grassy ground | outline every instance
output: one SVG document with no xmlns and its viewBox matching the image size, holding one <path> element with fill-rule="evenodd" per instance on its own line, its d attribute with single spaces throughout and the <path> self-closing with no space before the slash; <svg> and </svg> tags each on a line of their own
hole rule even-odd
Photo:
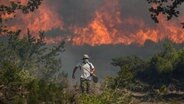
<svg viewBox="0 0 184 104">
<path fill-rule="evenodd" d="M 91 90 L 90 94 L 81 94 L 80 89 L 78 86 L 75 86 L 72 91 L 73 93 L 73 102 L 74 100 L 73 104 L 79 104 L 79 102 L 82 104 L 104 104 L 104 102 L 106 103 L 111 104 L 184 104 L 184 92 L 174 91 L 170 92 L 166 94 L 159 94 L 155 92 L 156 93 L 150 92 L 133 92 L 125 89 L 121 89 L 111 90 L 105 89 L 99 84 L 94 84 L 91 86 Z M 109 101 L 107 102 L 105 102 L 105 101 Z M 115 101 L 114 102 L 114 103 L 111 102 Z"/>
</svg>

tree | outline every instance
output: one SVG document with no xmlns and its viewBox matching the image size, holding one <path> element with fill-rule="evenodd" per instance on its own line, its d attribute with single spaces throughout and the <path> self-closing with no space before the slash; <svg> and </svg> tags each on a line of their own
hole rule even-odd
<svg viewBox="0 0 184 104">
<path fill-rule="evenodd" d="M 112 65 L 120 67 L 120 71 L 119 71 L 117 76 L 114 79 L 114 83 L 111 83 L 114 85 L 110 85 L 113 87 L 111 88 L 116 88 L 116 87 L 120 88 L 124 88 L 133 89 L 131 90 L 136 89 L 137 86 L 135 85 L 137 84 L 135 79 L 137 72 L 143 68 L 144 68 L 144 66 L 145 62 L 141 59 L 139 57 L 133 56 L 127 56 L 129 57 L 124 57 L 116 58 L 112 59 L 113 63 L 112 61 Z"/>
<path fill-rule="evenodd" d="M 21 30 L 12 31 L 6 25 L 6 21 L 10 19 L 3 18 L 6 15 L 10 15 L 19 16 L 15 14 L 17 11 L 21 11 L 26 14 L 32 12 L 40 6 L 42 0 L 29 0 L 27 5 L 23 5 L 19 2 L 11 2 L 9 6 L 4 5 L 0 4 L 0 58 L 1 56 L 0 65 L 0 103 L 22 104 L 29 103 L 27 104 L 40 103 L 66 103 L 68 98 L 67 94 L 65 94 L 64 89 L 67 85 L 66 79 L 67 75 L 61 71 L 61 61 L 60 57 L 64 49 L 64 41 L 56 45 L 47 45 L 44 41 L 45 37 L 44 32 L 38 32 L 38 38 L 33 37 L 28 28 L 27 32 L 23 38 L 20 38 Z M 58 73 L 61 72 L 57 78 L 55 78 L 55 73 Z M 58 78 L 60 78 L 58 84 Z M 65 80 L 62 79 L 65 78 Z"/>
<path fill-rule="evenodd" d="M 112 65 L 120 67 L 120 69 L 117 75 L 117 76 L 109 78 L 107 81 L 109 80 L 111 82 L 106 82 L 109 87 L 112 88 L 127 88 L 134 91 L 137 91 L 137 89 L 141 90 L 145 89 L 149 91 L 149 90 L 154 89 L 161 89 L 164 85 L 167 89 L 170 85 L 174 88 L 179 89 L 183 91 L 183 87 L 184 79 L 183 81 L 184 71 L 184 51 L 183 49 L 177 50 L 173 47 L 173 44 L 169 42 L 165 42 L 163 46 L 163 47 L 162 51 L 156 54 L 150 58 L 146 60 L 145 61 L 135 56 L 130 56 L 117 58 L 111 59 L 113 60 Z"/>
<path fill-rule="evenodd" d="M 44 0 L 28 0 L 27 5 L 22 5 L 21 2 L 17 2 L 11 1 L 9 6 L 1 4 L 0 5 L 0 35 L 5 34 L 5 35 L 14 33 L 13 31 L 9 30 L 9 29 L 6 25 L 6 21 L 8 21 L 8 20 L 17 16 L 17 12 L 19 11 L 23 11 L 21 12 L 25 14 L 32 12 L 37 9 L 38 9 L 41 4 L 41 2 Z M 10 16 L 11 14 L 11 18 L 5 18 L 5 16 L 6 16 L 8 15 Z"/>
<path fill-rule="evenodd" d="M 147 0 L 148 3 L 151 4 L 151 8 L 150 6 L 149 10 L 151 14 L 151 17 L 154 21 L 155 23 L 159 23 L 158 15 L 162 14 L 166 16 L 167 18 L 167 20 L 169 20 L 175 17 L 178 17 L 180 13 L 180 12 L 181 11 L 177 10 L 179 6 L 183 4 L 184 2 L 184 0 Z M 182 23 L 183 27 L 184 29 L 184 23 Z"/>
<path fill-rule="evenodd" d="M 59 43 L 61 44 L 49 46 L 45 44 L 44 39 L 45 39 L 44 32 L 39 32 L 38 37 L 39 38 L 34 38 L 30 33 L 29 29 L 28 28 L 27 33 L 23 39 L 20 39 L 21 30 L 12 31 L 7 26 L 6 21 L 10 19 L 10 18 L 4 18 L 4 16 L 9 15 L 15 15 L 11 18 L 18 16 L 16 12 L 20 11 L 25 14 L 32 12 L 34 12 L 34 10 L 38 9 L 41 4 L 42 0 L 28 0 L 27 5 L 23 5 L 19 2 L 10 2 L 10 5 L 5 5 L 1 4 L 0 7 L 0 34 L 6 36 L 0 37 L 1 38 L 6 39 L 6 41 L 1 41 L 0 45 L 1 47 L 0 52 L 1 60 L 0 62 L 6 61 L 10 61 L 16 64 L 20 69 L 32 71 L 32 75 L 34 73 L 45 78 L 52 78 L 55 73 L 55 72 L 60 70 L 61 68 L 61 60 L 59 57 L 64 50 L 64 42 Z"/>
<path fill-rule="evenodd" d="M 182 49 L 178 51 L 178 58 L 177 62 L 175 66 L 175 70 L 173 71 L 173 75 L 174 79 L 180 81 L 178 82 L 183 82 L 184 84 L 184 49 Z"/>
<path fill-rule="evenodd" d="M 29 31 L 28 30 L 27 36 L 26 36 L 22 39 L 19 38 L 20 33 L 19 32 L 15 32 L 15 34 L 7 36 L 7 40 L 2 42 L 1 41 L 1 46 L 0 53 L 1 59 L 0 64 L 1 64 L 5 61 L 9 61 L 15 64 L 22 70 L 27 70 L 31 73 L 42 78 L 47 79 L 52 78 L 55 73 L 60 71 L 62 66 L 61 65 L 61 61 L 60 57 L 62 53 L 63 51 L 64 53 L 64 42 L 59 43 L 61 44 L 49 46 L 44 43 L 44 36 L 43 32 L 40 32 L 39 37 L 40 38 L 36 39 L 32 36 L 31 35 Z"/>
<path fill-rule="evenodd" d="M 121 68 L 122 69 L 126 67 L 132 72 L 134 73 L 135 71 L 136 73 L 136 69 L 134 68 L 141 67 L 142 64 L 143 66 L 144 62 L 143 60 L 136 56 L 127 56 L 127 57 L 113 58 L 112 60 L 112 64 L 113 66 L 117 66 Z"/>
<path fill-rule="evenodd" d="M 62 82 L 62 84 L 57 84 L 53 82 L 51 82 L 47 80 L 41 80 L 32 76 L 28 73 L 26 75 L 25 71 L 24 74 L 21 69 L 15 64 L 9 61 L 5 61 L 0 68 L 0 103 L 3 104 L 34 104 L 47 103 L 51 103 L 62 104 L 69 103 L 69 99 L 70 97 L 68 92 L 64 91 L 65 85 L 64 87 Z"/>
</svg>

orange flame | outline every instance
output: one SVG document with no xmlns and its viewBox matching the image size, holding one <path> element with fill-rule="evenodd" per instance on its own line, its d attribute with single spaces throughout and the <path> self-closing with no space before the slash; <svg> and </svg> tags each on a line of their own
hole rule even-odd
<svg viewBox="0 0 184 104">
<path fill-rule="evenodd" d="M 144 21 L 142 20 L 135 19 L 131 18 L 121 19 L 120 5 L 119 0 L 114 0 L 116 1 L 111 1 L 105 2 L 105 3 L 102 7 L 97 10 L 95 14 L 95 18 L 85 27 L 84 28 L 76 27 L 72 27 L 74 34 L 73 38 L 71 40 L 73 44 L 77 45 L 81 45 L 86 44 L 94 46 L 96 45 L 109 44 L 121 44 L 128 45 L 134 43 L 141 45 L 143 45 L 144 44 L 146 40 L 150 40 L 154 42 L 157 42 L 167 38 L 176 43 L 184 43 L 184 32 L 181 27 L 180 27 L 173 23 L 168 22 L 162 18 L 160 18 L 161 23 L 156 27 L 155 28 L 146 26 Z M 132 27 L 130 28 L 136 27 L 139 29 L 132 31 L 130 31 L 125 29 L 125 25 L 126 26 Z"/>
<path fill-rule="evenodd" d="M 116 41 L 114 40 L 119 38 L 118 37 L 117 33 L 118 31 L 116 27 L 120 27 L 119 26 L 122 22 L 120 18 L 120 15 L 119 8 L 117 8 L 118 2 L 113 3 L 111 2 L 104 4 L 104 8 L 100 8 L 99 11 L 96 11 L 94 20 L 90 22 L 88 26 L 84 28 L 72 27 L 73 30 L 75 35 L 73 37 L 71 41 L 74 42 L 72 43 L 78 45 L 89 44 L 93 46 L 96 45 L 107 44 L 111 44 Z M 123 41 L 125 42 L 123 43 L 128 43 L 124 40 L 120 40 Z M 111 14 L 111 13 L 114 15 L 113 17 Z M 108 13 L 107 11 L 108 9 Z"/>
<path fill-rule="evenodd" d="M 46 44 L 56 44 L 62 41 L 66 40 L 66 38 L 60 36 L 57 36 L 53 37 L 45 37 L 44 41 L 45 41 Z"/>
<path fill-rule="evenodd" d="M 7 23 L 7 24 L 9 28 L 10 29 L 14 31 L 14 30 L 21 29 L 24 36 L 28 28 L 31 32 L 33 32 L 35 38 L 39 38 L 38 37 L 37 33 L 40 31 L 50 31 L 54 29 L 58 29 L 62 30 L 63 29 L 63 25 L 62 18 L 60 17 L 54 7 L 48 6 L 49 5 L 47 0 L 44 0 L 40 6 L 39 9 L 34 11 L 34 12 L 26 14 L 23 14 L 19 12 L 16 15 L 18 16 L 15 19 L 16 22 L 11 23 L 13 22 Z M 20 4 L 26 5 L 28 0 L 10 0 L 13 1 L 19 1 L 22 3 Z M 8 5 L 9 2 L 10 4 L 10 1 L 3 0 L 2 3 L 3 4 Z M 10 18 L 13 16 L 9 15 L 4 15 L 4 18 Z M 21 37 L 23 37 L 22 35 Z"/>
<path fill-rule="evenodd" d="M 33 33 L 40 31 L 50 31 L 54 29 L 61 29 L 62 31 L 63 27 L 63 23 L 62 20 L 58 14 L 55 9 L 48 6 L 47 2 L 43 2 L 41 6 L 40 6 L 38 10 L 32 13 L 27 14 L 22 16 L 21 17 L 22 23 L 23 21 L 22 25 L 18 25 L 21 27 L 19 28 L 23 28 L 25 27 L 29 29 L 31 30 L 29 31 L 35 32 Z"/>
<path fill-rule="evenodd" d="M 165 20 L 161 15 L 160 18 L 160 23 L 155 27 L 149 27 L 148 23 L 147 25 L 144 20 L 131 17 L 127 18 L 122 18 L 123 14 L 120 9 L 120 0 L 104 0 L 104 4 L 103 4 L 98 8 L 94 14 L 94 18 L 85 26 L 83 27 L 79 27 L 75 25 L 71 26 L 68 28 L 64 28 L 64 22 L 62 21 L 62 17 L 60 16 L 58 12 L 58 8 L 53 8 L 53 7 L 49 5 L 48 0 L 44 0 L 42 4 L 39 8 L 39 9 L 32 13 L 25 15 L 19 14 L 20 18 L 16 18 L 17 22 L 13 25 L 11 23 L 11 28 L 14 29 L 21 29 L 25 32 L 28 27 L 30 31 L 37 32 L 41 30 L 44 31 L 50 31 L 54 29 L 58 29 L 62 30 L 69 29 L 73 34 L 70 39 L 66 40 L 68 37 L 64 36 L 48 37 L 45 39 L 46 43 L 51 44 L 59 42 L 63 40 L 69 41 L 70 42 L 75 45 L 83 45 L 85 44 L 93 46 L 99 45 L 118 44 L 129 45 L 133 43 L 137 44 L 142 45 L 148 40 L 155 42 L 155 43 L 167 38 L 176 43 L 184 43 L 184 30 L 180 27 L 176 21 L 171 21 L 169 22 Z M 15 1 L 20 1 L 24 3 L 25 5 L 27 0 L 17 0 Z M 183 21 L 184 17 L 182 17 Z M 35 37 L 37 37 L 36 34 Z"/>
</svg>

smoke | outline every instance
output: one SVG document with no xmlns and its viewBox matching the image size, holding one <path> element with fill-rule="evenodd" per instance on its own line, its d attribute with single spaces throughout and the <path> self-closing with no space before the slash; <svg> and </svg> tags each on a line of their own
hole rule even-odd
<svg viewBox="0 0 184 104">
<path fill-rule="evenodd" d="M 32 13 L 26 14 L 18 13 L 16 18 L 8 22 L 9 26 L 14 30 L 18 29 L 22 29 L 22 35 L 23 37 L 28 27 L 35 37 L 37 37 L 37 31 L 45 31 L 47 35 L 45 41 L 49 44 L 57 44 L 63 40 L 67 41 L 66 48 L 66 52 L 62 55 L 63 63 L 63 68 L 66 72 L 70 73 L 75 65 L 84 53 L 90 54 L 92 61 L 96 67 L 98 72 L 102 78 L 106 75 L 111 74 L 115 72 L 115 68 L 110 65 L 111 58 L 121 56 L 133 55 L 137 55 L 143 57 L 148 57 L 152 55 L 160 50 L 160 46 L 159 42 L 163 40 L 168 39 L 176 43 L 184 43 L 184 32 L 179 23 L 183 22 L 184 16 L 183 12 L 184 8 L 180 6 L 181 13 L 179 18 L 175 18 L 171 21 L 167 21 L 161 14 L 160 18 L 160 23 L 156 24 L 151 20 L 150 15 L 148 10 L 149 6 L 145 0 L 44 0 L 39 9 Z M 7 0 L 1 0 L 0 3 L 7 3 Z M 25 5 L 27 0 L 18 0 L 16 1 L 22 1 Z"/>
<path fill-rule="evenodd" d="M 62 56 L 63 64 L 62 62 L 64 71 L 68 73 L 69 78 L 71 82 L 75 82 L 77 80 L 73 81 L 71 78 L 73 69 L 78 62 L 80 62 L 83 55 L 87 53 L 90 57 L 89 61 L 93 63 L 95 67 L 97 72 L 97 76 L 102 80 L 107 76 L 114 76 L 120 70 L 119 67 L 115 67 L 111 65 L 112 59 L 113 58 L 119 57 L 123 56 L 123 57 L 127 56 L 134 55 L 138 56 L 143 59 L 148 59 L 156 53 L 160 52 L 163 48 L 162 46 L 163 42 L 160 42 L 156 44 L 150 41 L 146 41 L 145 45 L 138 48 L 136 44 L 127 46 L 123 45 L 110 45 L 92 46 L 87 45 L 79 46 L 74 46 L 71 44 L 66 44 L 66 50 L 63 54 Z M 77 72 L 76 77 L 80 78 L 80 70 L 77 70 Z M 178 48 L 184 47 L 182 46 L 184 45 L 179 46 L 178 44 Z"/>
<path fill-rule="evenodd" d="M 49 37 L 44 40 L 49 44 L 57 43 L 65 39 L 74 45 L 82 45 L 86 44 L 91 46 L 102 45 L 119 44 L 128 45 L 136 43 L 136 44 L 143 45 L 145 41 L 150 40 L 156 43 L 167 38 L 176 43 L 183 43 L 184 39 L 182 38 L 184 33 L 182 27 L 181 29 L 180 23 L 184 17 L 182 13 L 179 18 L 169 22 L 167 22 L 163 16 L 160 16 L 160 24 L 155 24 L 150 18 L 148 10 L 149 6 L 146 1 L 134 0 L 90 0 L 92 1 L 86 0 L 56 0 L 54 1 L 44 0 L 41 6 L 35 12 L 31 13 L 25 15 L 20 13 L 17 14 L 17 18 L 13 21 L 9 22 L 9 24 L 12 30 L 21 29 L 24 35 L 28 27 L 34 34 L 39 31 L 45 31 Z M 20 1 L 24 4 L 26 4 L 27 0 L 13 0 L 16 1 Z M 1 3 L 6 3 L 8 1 L 2 0 Z M 181 10 L 184 8 L 180 7 L 179 9 Z M 37 37 L 37 35 L 34 36 Z"/>
<path fill-rule="evenodd" d="M 114 1 L 104 1 L 102 5 L 96 10 L 94 14 L 94 18 L 84 27 L 74 26 L 72 27 L 71 31 L 73 31 L 73 36 L 71 40 L 72 43 L 76 45 L 82 45 L 86 44 L 94 46 L 96 45 L 113 44 L 118 44 L 129 45 L 135 43 L 140 45 L 144 45 L 145 41 L 150 40 L 156 43 L 167 38 L 176 43 L 183 43 L 184 39 L 182 38 L 178 39 L 177 37 L 182 37 L 184 33 L 182 28 L 179 25 L 180 23 L 176 21 L 171 22 L 167 22 L 162 16 L 159 17 L 160 23 L 159 25 L 153 25 L 153 23 L 148 15 L 150 13 L 145 14 L 146 12 L 144 11 L 148 10 L 148 6 L 146 4 L 145 7 L 147 8 L 141 8 L 144 7 L 136 3 L 143 3 L 141 2 L 134 2 L 130 1 L 131 7 L 132 9 L 128 8 L 127 6 L 122 3 L 125 3 L 129 1 L 123 0 L 116 0 Z M 142 5 L 147 3 L 146 2 L 142 4 Z M 138 6 L 137 8 L 134 7 Z M 181 18 L 183 18 L 182 15 Z M 135 11 L 136 8 L 136 12 Z"/>
<path fill-rule="evenodd" d="M 102 0 L 74 0 L 76 1 L 70 0 L 61 0 L 61 5 L 63 5 L 59 8 L 60 13 L 62 16 L 65 23 L 65 24 L 70 25 L 82 26 L 86 26 L 86 24 L 87 24 L 93 19 L 94 15 L 94 13 L 98 7 L 102 2 Z"/>
</svg>

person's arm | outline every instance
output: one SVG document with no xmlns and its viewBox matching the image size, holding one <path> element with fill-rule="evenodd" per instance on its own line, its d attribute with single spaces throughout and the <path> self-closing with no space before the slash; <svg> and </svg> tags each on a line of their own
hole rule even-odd
<svg viewBox="0 0 184 104">
<path fill-rule="evenodd" d="M 94 68 L 92 68 L 91 73 L 94 74 L 95 74 L 96 69 Z"/>
<path fill-rule="evenodd" d="M 72 78 L 75 79 L 75 73 L 78 67 L 74 67 L 72 75 Z"/>
<path fill-rule="evenodd" d="M 95 68 L 93 64 L 91 63 L 90 65 L 91 69 L 90 73 L 91 71 L 91 74 L 95 74 L 96 69 Z"/>
</svg>

